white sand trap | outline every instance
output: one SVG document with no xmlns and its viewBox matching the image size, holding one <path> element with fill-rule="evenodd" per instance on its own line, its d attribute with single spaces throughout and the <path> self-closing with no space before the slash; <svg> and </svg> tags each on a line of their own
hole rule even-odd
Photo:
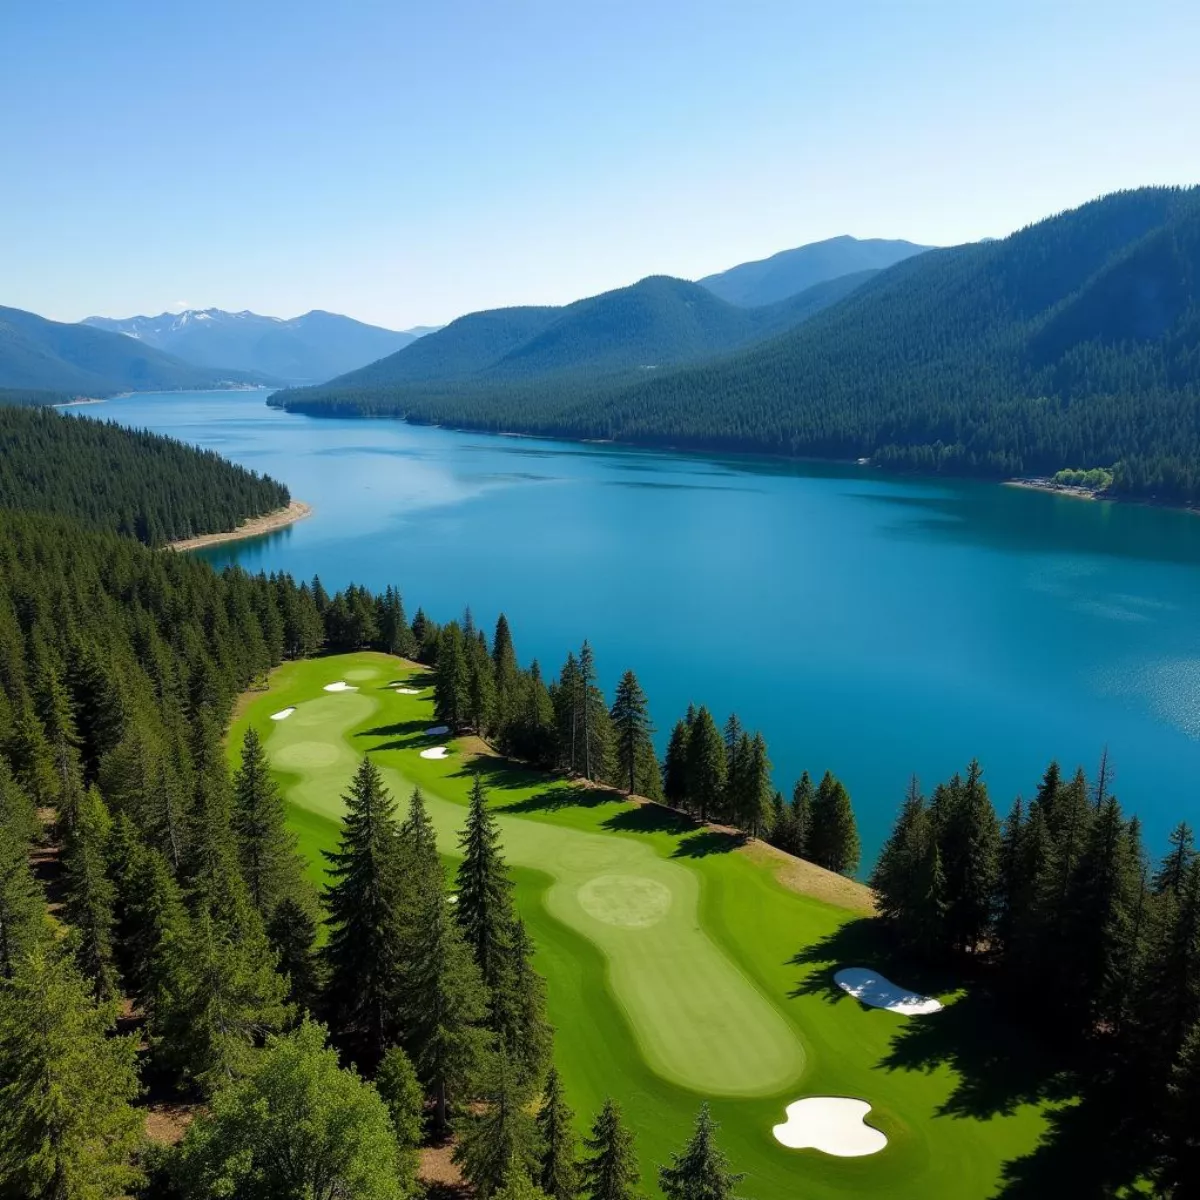
<svg viewBox="0 0 1200 1200">
<path fill-rule="evenodd" d="M 425 734 L 429 736 L 439 736 L 449 732 L 449 727 L 444 725 L 439 725 L 426 729 Z"/>
<path fill-rule="evenodd" d="M 887 1146 L 887 1138 L 883 1133 L 865 1123 L 865 1118 L 872 1106 L 863 1100 L 844 1097 L 807 1097 L 786 1106 L 787 1122 L 772 1127 L 774 1136 L 781 1144 L 794 1149 L 815 1149 L 835 1157 L 857 1157 L 877 1153 Z"/>
<path fill-rule="evenodd" d="M 459 898 L 457 894 L 450 894 L 448 897 L 448 902 L 452 904 L 457 904 Z"/>
<path fill-rule="evenodd" d="M 344 681 L 337 681 L 332 683 L 325 685 L 323 691 L 330 692 L 358 691 L 358 689 Z"/>
<path fill-rule="evenodd" d="M 407 687 L 398 687 L 394 689 L 398 694 L 407 695 L 420 695 L 420 689 Z"/>
<path fill-rule="evenodd" d="M 439 746 L 420 751 L 420 757 L 428 759 L 443 759 L 447 757 L 449 752 L 448 748 L 444 746 Z"/>
<path fill-rule="evenodd" d="M 840 969 L 834 976 L 835 983 L 850 995 L 866 1005 L 883 1009 L 907 1016 L 935 1013 L 943 1009 L 943 1004 L 936 999 L 911 992 L 899 987 L 880 974 L 865 968 Z"/>
<path fill-rule="evenodd" d="M 280 711 L 271 715 L 270 719 L 274 721 L 281 721 L 286 719 L 295 712 L 295 707 L 288 707 Z"/>
</svg>

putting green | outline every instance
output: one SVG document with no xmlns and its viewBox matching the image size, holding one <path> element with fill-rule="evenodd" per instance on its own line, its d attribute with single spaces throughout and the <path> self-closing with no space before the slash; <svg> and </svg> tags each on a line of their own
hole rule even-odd
<svg viewBox="0 0 1200 1200">
<path fill-rule="evenodd" d="M 370 752 L 402 807 L 413 785 L 423 788 L 447 863 L 453 862 L 474 768 L 482 770 L 516 884 L 516 900 L 537 944 L 537 966 L 547 978 L 556 1060 L 581 1129 L 610 1094 L 619 1098 L 638 1137 L 644 1186 L 652 1193 L 657 1168 L 685 1139 L 701 1097 L 712 1097 L 724 1148 L 747 1177 L 738 1192 L 754 1200 L 882 1196 L 913 1199 L 991 1197 L 1001 1190 L 1005 1164 L 1032 1154 L 1047 1124 L 1041 1107 L 1017 1097 L 988 1111 L 952 1064 L 965 1060 L 961 1044 L 905 1040 L 906 1033 L 963 1035 L 950 1006 L 942 1026 L 921 1025 L 883 1010 L 865 1011 L 822 974 L 855 962 L 797 962 L 797 955 L 861 931 L 852 914 L 782 887 L 768 866 L 655 810 L 497 760 L 471 756 L 472 745 L 425 734 L 435 723 L 425 673 L 384 655 L 361 653 L 286 665 L 273 674 L 269 691 L 247 697 L 230 733 L 232 756 L 248 723 L 260 733 L 289 803 L 289 820 L 319 879 L 322 851 L 335 846 L 345 789 L 363 753 Z M 860 1097 L 871 1104 L 871 1121 L 889 1140 L 879 1154 L 845 1159 L 782 1146 L 772 1135 L 790 1103 L 812 1095 Z M 992 1028 L 980 1031 L 974 1058 L 1005 1064 Z M 357 692 L 324 693 L 322 687 L 340 678 L 357 684 Z M 448 743 L 447 759 L 422 759 L 420 750 Z M 269 718 L 286 705 L 297 709 L 286 722 Z"/>
</svg>

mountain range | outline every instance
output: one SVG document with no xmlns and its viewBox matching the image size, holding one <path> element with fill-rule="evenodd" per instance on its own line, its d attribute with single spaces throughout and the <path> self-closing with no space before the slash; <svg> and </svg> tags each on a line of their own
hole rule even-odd
<svg viewBox="0 0 1200 1200">
<path fill-rule="evenodd" d="M 861 271 L 884 269 L 931 248 L 902 240 L 860 239 L 844 235 L 779 252 L 766 259 L 745 263 L 698 280 L 700 284 L 729 303 L 750 307 L 772 304 L 826 281 Z"/>
<path fill-rule="evenodd" d="M 67 396 L 101 397 L 131 390 L 166 390 L 214 388 L 234 384 L 262 384 L 270 381 L 258 372 L 195 365 L 139 341 L 80 324 L 55 322 L 19 309 L 0 307 L 0 388 L 24 393 L 35 389 Z"/>
<path fill-rule="evenodd" d="M 373 326 L 342 315 L 315 310 L 289 320 L 244 311 L 236 312 L 212 308 L 121 319 L 90 316 L 83 324 L 124 335 L 199 366 L 248 371 L 285 383 L 314 383 L 337 376 L 388 355 L 415 341 L 420 333 L 395 331 Z"/>
<path fill-rule="evenodd" d="M 279 393 L 271 401 L 297 411 L 393 413 L 415 420 L 468 427 L 712 449 L 857 459 L 898 468 L 1000 477 L 1072 468 L 1113 467 L 1118 492 L 1200 503 L 1200 188 L 1145 188 L 1113 194 L 996 240 L 919 253 L 879 272 L 792 327 L 701 363 L 684 362 L 652 372 L 522 374 L 511 366 L 535 345 L 547 362 L 545 324 L 525 336 L 474 378 L 346 377 L 319 388 Z M 395 365 L 417 346 L 384 361 Z"/>
<path fill-rule="evenodd" d="M 826 282 L 779 303 L 750 309 L 727 303 L 697 283 L 663 276 L 649 277 L 633 285 L 559 307 L 515 307 L 468 314 L 389 357 L 330 382 L 329 388 L 370 388 L 455 381 L 475 385 L 579 375 L 594 379 L 650 372 L 719 355 L 790 328 L 861 286 L 874 272 L 867 271 Z"/>
</svg>

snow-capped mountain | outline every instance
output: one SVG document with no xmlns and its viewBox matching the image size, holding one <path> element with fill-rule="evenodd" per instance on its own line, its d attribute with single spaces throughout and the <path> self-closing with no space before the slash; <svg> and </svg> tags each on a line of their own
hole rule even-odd
<svg viewBox="0 0 1200 1200">
<path fill-rule="evenodd" d="M 391 354 L 415 340 L 416 334 L 375 327 L 342 315 L 316 310 L 288 320 L 247 311 L 233 312 L 210 308 L 121 319 L 90 317 L 83 323 L 111 332 L 120 333 L 197 365 L 231 367 L 257 372 L 290 383 L 321 382 Z"/>
</svg>

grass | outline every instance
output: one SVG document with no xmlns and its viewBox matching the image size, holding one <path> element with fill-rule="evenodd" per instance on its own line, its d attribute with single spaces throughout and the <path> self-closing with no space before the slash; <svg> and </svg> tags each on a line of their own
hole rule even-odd
<svg viewBox="0 0 1200 1200">
<path fill-rule="evenodd" d="M 700 830 L 676 815 L 479 754 L 475 742 L 451 743 L 446 760 L 421 759 L 420 750 L 446 741 L 424 733 L 434 722 L 430 693 L 399 695 L 394 686 L 425 686 L 420 669 L 379 654 L 362 653 L 284 665 L 272 677 L 270 689 L 239 707 L 229 744 L 235 749 L 247 723 L 259 730 L 290 805 L 290 820 L 316 878 L 322 873 L 320 851 L 336 844 L 342 795 L 361 754 L 370 752 L 402 805 L 414 785 L 425 792 L 443 852 L 452 863 L 473 772 L 480 770 L 499 819 L 520 909 L 535 938 L 556 1033 L 556 1060 L 582 1127 L 610 1093 L 619 1099 L 637 1132 L 645 1182 L 652 1192 L 656 1166 L 683 1142 L 701 1098 L 711 1098 L 725 1149 L 747 1177 L 739 1191 L 754 1200 L 862 1196 L 966 1198 L 1029 1194 L 1027 1178 L 1047 1125 L 1048 1074 L 1041 1061 L 968 995 L 934 1018 L 913 1020 L 861 1006 L 834 987 L 831 975 L 841 965 L 877 965 L 902 985 L 947 987 L 888 961 L 870 920 L 798 890 L 808 878 L 803 871 L 780 874 L 778 860 L 719 831 Z M 868 1120 L 888 1136 L 888 1148 L 869 1158 L 845 1159 L 782 1148 L 770 1133 L 788 1103 L 805 1095 L 855 1095 L 873 1104 Z M 356 684 L 356 692 L 324 693 L 323 685 L 341 679 Z M 273 723 L 269 714 L 295 705 L 289 719 Z"/>
</svg>

